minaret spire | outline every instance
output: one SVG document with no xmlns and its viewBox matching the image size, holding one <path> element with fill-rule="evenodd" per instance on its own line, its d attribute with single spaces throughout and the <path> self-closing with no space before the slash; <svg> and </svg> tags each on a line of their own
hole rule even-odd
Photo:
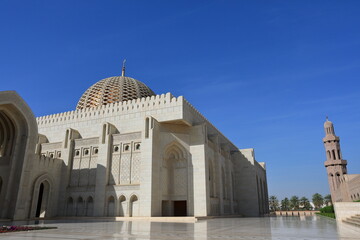
<svg viewBox="0 0 360 240">
<path fill-rule="evenodd" d="M 125 75 L 125 67 L 126 59 L 123 60 L 122 71 L 122 75 L 120 75 L 124 77 Z"/>
</svg>

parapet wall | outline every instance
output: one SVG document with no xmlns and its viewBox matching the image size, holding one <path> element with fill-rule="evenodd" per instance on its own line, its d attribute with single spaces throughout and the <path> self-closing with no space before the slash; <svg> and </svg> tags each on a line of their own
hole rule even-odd
<svg viewBox="0 0 360 240">
<path fill-rule="evenodd" d="M 176 98 L 170 93 L 148 97 L 135 99 L 130 101 L 118 102 L 100 106 L 95 108 L 86 108 L 79 110 L 70 111 L 56 114 L 49 115 L 36 118 L 39 127 L 56 124 L 61 124 L 75 121 L 79 121 L 94 119 L 101 117 L 105 117 L 122 114 L 126 114 L 138 112 L 143 111 L 149 111 L 169 107 L 177 106 L 182 105 L 184 100 L 182 96 Z"/>
</svg>

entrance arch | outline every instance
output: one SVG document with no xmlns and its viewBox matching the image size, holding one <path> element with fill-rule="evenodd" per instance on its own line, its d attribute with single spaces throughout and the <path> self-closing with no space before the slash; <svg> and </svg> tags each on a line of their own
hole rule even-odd
<svg viewBox="0 0 360 240">
<path fill-rule="evenodd" d="M 35 217 L 38 218 L 43 218 L 45 217 L 48 210 L 48 206 L 50 190 L 50 184 L 46 180 L 42 182 L 41 181 L 39 188 L 38 194 L 36 202 L 36 210 Z"/>
<path fill-rule="evenodd" d="M 0 202 L 0 218 L 6 218 L 23 219 L 29 216 L 30 206 L 27 204 L 30 200 L 31 195 L 27 191 L 27 182 L 29 179 L 21 178 L 26 167 L 27 163 L 31 161 L 34 153 L 38 135 L 36 119 L 31 110 L 24 100 L 14 91 L 2 91 L 0 94 L 0 162 L 1 166 L 0 170 L 0 174 L 2 178 L 2 184 L 1 188 L 2 198 Z M 34 214 L 35 217 L 35 209 Z"/>
<path fill-rule="evenodd" d="M 188 204 L 188 164 L 186 151 L 179 143 L 173 142 L 167 147 L 165 151 L 161 169 L 162 179 L 162 216 L 187 216 L 188 212 L 187 210 Z"/>
<path fill-rule="evenodd" d="M 39 177 L 34 181 L 33 188 L 31 209 L 29 217 L 32 218 L 41 218 L 53 216 L 51 214 L 51 204 L 52 190 L 53 182 L 47 174 L 46 174 Z"/>
</svg>

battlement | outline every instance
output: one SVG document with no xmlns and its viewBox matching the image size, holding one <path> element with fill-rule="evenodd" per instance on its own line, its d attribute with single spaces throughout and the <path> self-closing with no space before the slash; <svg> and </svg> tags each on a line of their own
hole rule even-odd
<svg viewBox="0 0 360 240">
<path fill-rule="evenodd" d="M 128 101 L 117 102 L 99 106 L 95 108 L 88 108 L 43 116 L 36 118 L 39 128 L 53 126 L 54 124 L 59 125 L 75 122 L 84 121 L 126 114 L 133 114 L 146 111 L 152 111 L 166 108 L 170 108 L 180 106 L 182 110 L 182 117 L 190 123 L 195 124 L 206 122 L 208 127 L 208 133 L 213 134 L 217 134 L 222 142 L 230 145 L 232 151 L 239 149 L 229 140 L 209 121 L 193 106 L 182 96 L 176 97 L 169 93 L 143 98 L 140 98 Z"/>
<path fill-rule="evenodd" d="M 36 164 L 36 168 L 42 167 L 49 168 L 58 168 L 62 166 L 63 160 L 61 159 L 48 157 L 46 156 L 35 154 L 35 158 L 33 164 Z"/>
<path fill-rule="evenodd" d="M 144 98 L 140 98 L 128 101 L 111 103 L 111 104 L 104 105 L 94 108 L 88 108 L 49 115 L 43 116 L 36 118 L 38 125 L 41 126 L 52 125 L 53 122 L 59 124 L 80 120 L 84 120 L 96 118 L 100 115 L 104 117 L 121 114 L 127 114 L 142 111 L 154 110 L 162 108 L 177 106 L 182 105 L 184 100 L 183 96 L 175 97 L 170 93 L 165 93 L 167 94 L 163 94 Z"/>
</svg>

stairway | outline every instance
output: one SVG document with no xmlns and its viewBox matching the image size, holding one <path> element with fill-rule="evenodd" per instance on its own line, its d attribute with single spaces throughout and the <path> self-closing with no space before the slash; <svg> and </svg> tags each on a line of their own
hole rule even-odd
<svg viewBox="0 0 360 240">
<path fill-rule="evenodd" d="M 358 214 L 349 218 L 347 218 L 344 220 L 342 221 L 349 224 L 350 224 L 354 226 L 360 227 L 360 214 Z"/>
</svg>

